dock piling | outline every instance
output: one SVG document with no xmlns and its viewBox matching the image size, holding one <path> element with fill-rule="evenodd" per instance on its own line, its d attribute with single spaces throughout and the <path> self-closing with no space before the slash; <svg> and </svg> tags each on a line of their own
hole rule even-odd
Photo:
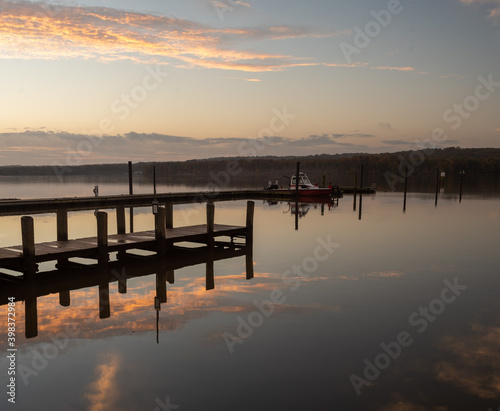
<svg viewBox="0 0 500 411">
<path fill-rule="evenodd" d="M 213 247 L 214 243 L 214 224 L 215 210 L 215 206 L 212 202 L 208 202 L 206 207 L 207 219 L 207 245 L 211 247 Z"/>
<path fill-rule="evenodd" d="M 106 265 L 108 262 L 108 216 L 106 212 L 101 211 L 97 213 L 97 237 L 98 257 L 99 265 Z"/>
<path fill-rule="evenodd" d="M 23 256 L 24 272 L 25 278 L 29 279 L 33 279 L 36 271 L 35 254 L 34 226 L 33 218 L 30 216 L 22 216 L 21 219 L 22 243 Z"/>
<path fill-rule="evenodd" d="M 68 241 L 68 218 L 67 209 L 63 208 L 59 208 L 56 213 L 57 235 L 57 241 Z M 62 267 L 67 266 L 68 262 L 68 258 L 58 258 L 57 261 L 57 267 Z"/>
<path fill-rule="evenodd" d="M 126 232 L 125 214 L 125 210 L 124 206 L 117 206 L 116 210 L 117 226 L 117 234 L 125 234 Z"/>
<path fill-rule="evenodd" d="M 246 244 L 252 244 L 253 240 L 253 230 L 254 214 L 255 202 L 253 201 L 247 201 L 247 205 L 246 224 Z"/>
</svg>

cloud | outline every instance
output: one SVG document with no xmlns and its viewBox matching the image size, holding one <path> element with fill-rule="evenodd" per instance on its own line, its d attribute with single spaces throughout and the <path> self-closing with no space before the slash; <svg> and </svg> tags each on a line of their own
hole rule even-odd
<svg viewBox="0 0 500 411">
<path fill-rule="evenodd" d="M 120 163 L 126 161 L 180 161 L 196 158 L 251 156 L 256 155 L 304 155 L 324 153 L 334 153 L 366 149 L 366 147 L 346 140 L 354 140 L 374 137 L 370 134 L 354 133 L 335 133 L 309 136 L 297 139 L 280 136 L 273 136 L 260 139 L 235 137 L 229 138 L 212 138 L 198 139 L 187 137 L 154 133 L 140 133 L 132 132 L 121 135 L 112 135 L 101 137 L 79 134 L 73 134 L 61 131 L 27 130 L 20 132 L 12 132 L 0 133 L 0 162 L 4 165 L 67 165 L 74 166 L 84 164 L 107 163 Z"/>
<path fill-rule="evenodd" d="M 89 411 L 102 411 L 115 408 L 115 404 L 119 397 L 120 390 L 116 380 L 116 376 L 121 365 L 122 361 L 121 356 L 115 353 L 110 353 L 106 356 L 103 356 L 100 363 L 96 366 L 96 379 L 87 387 L 87 391 L 84 396 L 89 402 Z"/>
<path fill-rule="evenodd" d="M 379 66 L 377 67 L 372 67 L 372 69 L 379 70 L 383 70 L 400 71 L 412 71 L 416 70 L 412 67 L 404 67 L 386 66 Z"/>
<path fill-rule="evenodd" d="M 496 19 L 500 18 L 500 0 L 460 0 L 461 3 L 466 5 L 467 6 L 475 5 L 479 6 L 483 6 L 487 8 L 488 16 L 488 17 L 492 19 Z"/>
<path fill-rule="evenodd" d="M 0 0 L 0 58 L 40 59 L 49 60 L 73 58 L 95 59 L 105 62 L 121 60 L 129 60 L 137 62 L 172 64 L 187 68 L 200 67 L 251 72 L 283 70 L 295 66 L 323 64 L 292 56 L 239 49 L 234 45 L 249 40 L 276 40 L 303 37 L 326 37 L 341 34 L 341 32 L 317 33 L 305 27 L 288 27 L 232 28 L 218 29 L 196 22 L 160 15 L 126 11 L 105 7 L 96 7 L 53 5 L 41 2 L 33 3 L 27 1 L 13 2 Z M 239 2 L 240 6 L 245 6 L 245 2 Z"/>
<path fill-rule="evenodd" d="M 383 140 L 382 143 L 389 145 L 401 145 L 410 146 L 415 144 L 414 142 L 410 142 L 402 140 Z"/>
<path fill-rule="evenodd" d="M 389 131 L 394 131 L 390 123 L 380 122 L 379 124 L 378 122 L 378 127 L 384 130 Z"/>
</svg>

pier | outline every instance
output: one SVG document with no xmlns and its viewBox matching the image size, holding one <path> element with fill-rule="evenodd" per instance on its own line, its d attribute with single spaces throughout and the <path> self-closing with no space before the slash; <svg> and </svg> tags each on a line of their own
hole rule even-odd
<svg viewBox="0 0 500 411">
<path fill-rule="evenodd" d="M 38 264 L 47 261 L 57 261 L 57 267 L 63 269 L 79 264 L 69 261 L 70 258 L 81 257 L 94 259 L 99 267 L 106 267 L 109 262 L 109 254 L 117 251 L 117 259 L 124 259 L 127 255 L 127 251 L 133 249 L 145 250 L 156 253 L 160 257 L 171 253 L 176 243 L 185 242 L 197 243 L 211 247 L 233 247 L 236 239 L 244 239 L 246 245 L 252 246 L 253 229 L 254 201 L 247 201 L 246 226 L 238 226 L 219 224 L 214 224 L 215 206 L 211 201 L 206 204 L 207 214 L 206 224 L 178 227 L 173 228 L 173 204 L 168 204 L 163 207 L 157 207 L 157 212 L 154 216 L 155 226 L 154 230 L 130 233 L 125 233 L 125 211 L 124 206 L 120 205 L 116 208 L 117 228 L 117 233 L 108 234 L 108 214 L 103 211 L 96 211 L 97 236 L 88 238 L 68 239 L 68 215 L 67 208 L 60 208 L 56 211 L 57 215 L 57 239 L 53 241 L 35 244 L 35 237 L 33 217 L 29 216 L 21 216 L 22 245 L 0 248 L 0 268 L 21 272 L 24 279 L 34 279 L 38 270 Z M 0 272 L 0 278 L 8 279 L 17 276 Z"/>
</svg>

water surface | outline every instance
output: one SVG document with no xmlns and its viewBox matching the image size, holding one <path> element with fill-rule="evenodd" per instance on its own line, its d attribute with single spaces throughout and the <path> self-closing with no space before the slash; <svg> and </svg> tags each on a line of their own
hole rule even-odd
<svg viewBox="0 0 500 411">
<path fill-rule="evenodd" d="M 95 286 L 72 291 L 70 306 L 61 306 L 59 293 L 38 297 L 38 336 L 25 339 L 24 302 L 17 302 L 17 388 L 16 409 L 59 410 L 344 410 L 497 409 L 500 405 L 500 304 L 498 298 L 499 198 L 466 196 L 460 204 L 455 194 L 440 196 L 437 208 L 432 194 L 409 194 L 406 214 L 402 212 L 402 194 L 382 193 L 363 197 L 361 220 L 350 196 L 345 196 L 337 205 L 300 205 L 301 215 L 295 230 L 295 204 L 256 202 L 253 254 L 254 279 L 247 279 L 247 257 L 241 256 L 214 261 L 214 289 L 207 290 L 206 262 L 175 270 L 175 282 L 167 285 L 167 302 L 162 304 L 158 317 L 153 302 L 158 289 L 155 272 L 127 280 L 127 294 L 119 293 L 116 281 L 109 288 L 110 318 L 99 319 L 99 288 Z M 216 202 L 216 223 L 244 225 L 246 201 Z M 70 212 L 69 233 L 72 238 L 95 235 L 95 218 L 92 212 Z M 174 206 L 174 226 L 204 223 L 204 204 Z M 20 244 L 19 216 L 2 217 L 2 246 Z M 55 215 L 44 214 L 35 216 L 37 241 L 55 240 Z M 135 231 L 154 228 L 149 208 L 135 209 Z M 1 360 L 0 380 L 7 385 L 7 361 Z M 6 353 L 6 333 L 2 332 L 2 352 Z M 110 210 L 110 232 L 114 232 L 113 214 Z M 1 306 L 2 317 L 7 317 L 7 306 Z"/>
</svg>

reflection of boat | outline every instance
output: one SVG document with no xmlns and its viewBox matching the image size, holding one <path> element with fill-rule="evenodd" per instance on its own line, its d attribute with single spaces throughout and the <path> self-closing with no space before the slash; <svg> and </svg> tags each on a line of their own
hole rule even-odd
<svg viewBox="0 0 500 411">
<path fill-rule="evenodd" d="M 341 196 L 341 191 L 338 186 L 332 186 L 331 183 L 329 187 L 318 187 L 317 184 L 312 184 L 305 173 L 300 172 L 298 178 L 298 191 L 297 188 L 297 179 L 294 174 L 291 178 L 287 177 L 289 180 L 288 188 L 279 187 L 278 183 L 273 184 L 269 183 L 265 190 L 270 190 L 283 192 L 293 194 L 294 194 L 297 190 L 300 198 L 308 198 L 327 197 L 334 196 L 338 197 Z"/>
</svg>

